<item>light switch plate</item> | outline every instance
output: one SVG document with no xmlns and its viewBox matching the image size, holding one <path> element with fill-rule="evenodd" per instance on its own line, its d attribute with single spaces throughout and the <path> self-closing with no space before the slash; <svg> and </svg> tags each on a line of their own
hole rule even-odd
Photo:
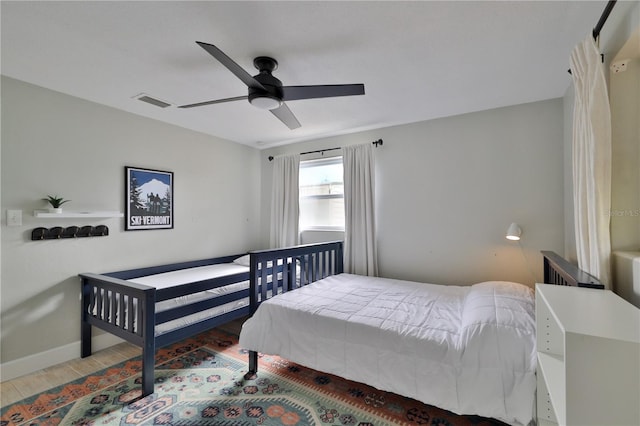
<svg viewBox="0 0 640 426">
<path fill-rule="evenodd" d="M 22 210 L 7 210 L 6 213 L 7 226 L 22 226 Z"/>
</svg>

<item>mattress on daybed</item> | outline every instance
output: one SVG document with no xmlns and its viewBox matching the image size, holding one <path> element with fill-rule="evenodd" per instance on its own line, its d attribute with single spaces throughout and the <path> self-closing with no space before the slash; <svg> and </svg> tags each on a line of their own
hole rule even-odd
<svg viewBox="0 0 640 426">
<path fill-rule="evenodd" d="M 380 389 L 397 393 L 461 414 L 475 414 L 499 419 L 511 424 L 527 424 L 533 419 L 536 364 L 534 306 L 533 290 L 520 284 L 501 282 L 488 282 L 466 287 L 436 285 L 344 274 L 339 274 L 263 302 L 252 318 L 244 323 L 240 337 L 240 344 L 243 348 L 281 356 L 311 368 L 368 384 Z"/>
<path fill-rule="evenodd" d="M 190 268 L 173 271 L 136 278 L 128 281 L 160 289 L 171 287 L 192 282 L 196 282 L 249 271 L 249 266 L 233 263 L 224 263 Z M 243 307 L 249 304 L 248 298 L 243 298 L 225 304 L 160 324 L 156 324 L 155 331 L 156 336 L 203 320 L 212 317 L 224 314 Z M 249 280 L 211 289 L 206 291 L 190 294 L 167 300 L 156 302 L 156 313 L 169 309 L 207 299 L 243 290 L 249 288 Z"/>
<path fill-rule="evenodd" d="M 159 289 L 231 275 L 245 272 L 249 272 L 248 256 L 244 256 L 231 263 L 224 263 L 183 269 L 131 279 L 127 281 Z M 249 298 L 245 297 L 205 310 L 156 325 L 155 330 L 156 336 L 217 316 L 245 307 L 249 305 Z M 249 279 L 241 282 L 231 284 L 158 302 L 154 305 L 156 313 L 184 305 L 248 289 L 250 285 Z M 128 312 L 125 312 L 124 324 L 127 324 L 127 318 Z M 134 316 L 134 328 L 137 324 L 137 316 Z M 134 309 L 137 309 L 137 304 L 134 300 Z M 267 281 L 272 282 L 270 274 Z M 281 272 L 277 277 L 281 279 Z M 271 297 L 271 290 L 267 295 Z M 269 262 L 268 267 L 272 267 Z M 95 314 L 95 305 L 93 309 Z"/>
</svg>

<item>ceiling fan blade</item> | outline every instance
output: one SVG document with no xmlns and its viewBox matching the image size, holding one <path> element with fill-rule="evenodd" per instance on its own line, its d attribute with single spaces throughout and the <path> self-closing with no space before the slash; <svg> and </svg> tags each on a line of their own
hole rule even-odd
<svg viewBox="0 0 640 426">
<path fill-rule="evenodd" d="M 308 99 L 317 98 L 362 95 L 365 93 L 364 84 L 346 84 L 342 85 L 324 85 L 302 86 L 282 86 L 284 101 Z"/>
<path fill-rule="evenodd" d="M 281 121 L 290 129 L 293 130 L 301 127 L 301 125 L 295 116 L 284 102 L 280 107 L 270 110 L 273 115 L 274 115 Z"/>
<path fill-rule="evenodd" d="M 186 105 L 178 106 L 178 108 L 189 108 L 209 105 L 213 104 L 222 103 L 240 100 L 247 100 L 248 96 L 244 95 L 246 96 L 241 96 L 216 100 L 207 101 L 196 103 Z"/>
<path fill-rule="evenodd" d="M 196 41 L 196 43 L 204 49 L 241 80 L 249 87 L 265 90 L 264 86 L 256 80 L 240 66 L 217 47 L 207 43 Z"/>
</svg>

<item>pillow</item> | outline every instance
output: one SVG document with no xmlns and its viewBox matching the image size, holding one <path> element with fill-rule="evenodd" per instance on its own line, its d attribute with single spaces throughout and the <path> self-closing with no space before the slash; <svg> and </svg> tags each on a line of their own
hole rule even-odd
<svg viewBox="0 0 640 426">
<path fill-rule="evenodd" d="M 503 281 L 488 281 L 472 285 L 466 295 L 463 303 L 461 327 L 465 327 L 486 324 L 517 326 L 523 321 L 529 325 L 534 320 L 535 312 L 535 298 L 533 289 L 522 284 Z"/>
<path fill-rule="evenodd" d="M 250 255 L 248 254 L 246 255 L 245 255 L 235 259 L 235 260 L 232 262 L 240 265 L 249 267 L 250 265 Z"/>
</svg>

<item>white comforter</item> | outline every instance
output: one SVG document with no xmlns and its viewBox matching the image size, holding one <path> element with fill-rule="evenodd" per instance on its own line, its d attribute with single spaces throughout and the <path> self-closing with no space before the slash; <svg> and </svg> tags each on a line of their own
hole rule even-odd
<svg viewBox="0 0 640 426">
<path fill-rule="evenodd" d="M 526 425 L 533 419 L 536 369 L 534 303 L 533 290 L 522 285 L 504 282 L 485 282 L 468 287 L 446 286 L 344 274 L 329 277 L 294 291 L 279 295 L 261 304 L 256 313 L 244 324 L 240 337 L 240 347 L 265 353 L 278 355 L 314 369 L 368 384 L 377 388 L 406 396 L 461 414 L 474 414 L 498 419 L 511 424 Z"/>
</svg>

